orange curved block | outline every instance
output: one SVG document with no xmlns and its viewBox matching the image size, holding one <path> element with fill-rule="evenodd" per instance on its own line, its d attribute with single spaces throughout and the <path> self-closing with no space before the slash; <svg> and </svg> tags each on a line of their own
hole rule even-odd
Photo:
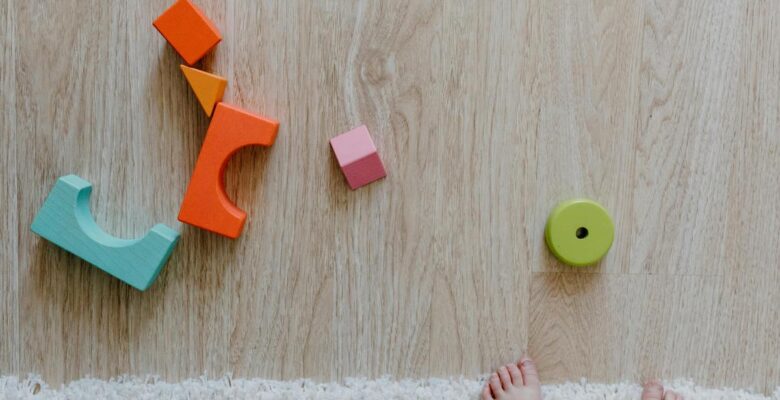
<svg viewBox="0 0 780 400">
<path fill-rule="evenodd" d="M 234 239 L 240 235 L 246 218 L 246 213 L 235 206 L 225 193 L 223 176 L 225 167 L 230 157 L 241 148 L 252 145 L 271 146 L 274 142 L 277 135 L 279 125 L 277 121 L 263 118 L 233 106 L 218 102 L 216 107 L 178 216 L 179 221 Z"/>
</svg>

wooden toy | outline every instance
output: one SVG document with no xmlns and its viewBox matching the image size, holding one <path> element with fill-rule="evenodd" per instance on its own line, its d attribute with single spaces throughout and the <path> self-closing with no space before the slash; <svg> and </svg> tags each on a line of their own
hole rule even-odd
<svg viewBox="0 0 780 400">
<path fill-rule="evenodd" d="M 137 289 L 143 291 L 151 285 L 168 259 L 179 238 L 179 233 L 162 224 L 155 225 L 142 239 L 128 240 L 114 237 L 104 232 L 95 222 L 89 209 L 89 203 L 92 187 L 90 183 L 75 175 L 60 177 L 33 221 L 31 228 L 34 233 L 92 264 Z"/>
<path fill-rule="evenodd" d="M 242 230 L 247 214 L 235 206 L 228 198 L 225 192 L 223 179 L 224 169 L 229 158 L 240 148 L 252 145 L 271 146 L 274 142 L 278 131 L 279 123 L 270 119 L 266 119 L 225 103 L 218 103 L 209 127 L 190 182 L 184 197 L 178 219 L 182 222 L 232 238 L 237 238 Z"/>
<path fill-rule="evenodd" d="M 220 76 L 208 73 L 194 68 L 188 67 L 184 65 L 180 65 L 180 67 L 197 98 L 209 117 L 210 117 L 216 104 L 221 101 L 227 84 L 226 79 Z"/>
<path fill-rule="evenodd" d="M 345 176 L 350 187 L 353 190 L 372 182 L 385 177 L 386 173 L 384 166 L 379 156 L 366 126 L 364 125 L 356 128 L 331 139 L 330 143 L 342 171 Z"/>
<path fill-rule="evenodd" d="M 199 60 L 209 51 L 221 41 L 220 33 L 213 23 L 189 0 L 177 0 L 174 4 L 159 16 L 153 23 L 155 27 L 185 61 L 188 65 L 192 65 Z"/>
<path fill-rule="evenodd" d="M 548 219 L 545 232 L 546 243 L 551 251 L 561 262 L 573 266 L 585 266 L 595 264 L 607 253 L 611 246 L 614 238 L 614 226 L 610 217 L 605 209 L 596 202 L 586 199 L 574 199 L 559 204 L 552 212 Z"/>
</svg>

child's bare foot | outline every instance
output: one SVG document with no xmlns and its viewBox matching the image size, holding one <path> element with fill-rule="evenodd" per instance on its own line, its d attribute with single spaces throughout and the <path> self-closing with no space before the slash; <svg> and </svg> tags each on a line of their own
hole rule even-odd
<svg viewBox="0 0 780 400">
<path fill-rule="evenodd" d="M 482 393 L 482 400 L 489 400 L 493 399 L 502 400 L 541 400 L 541 385 L 536 367 L 531 359 L 525 356 L 516 364 L 509 364 L 499 368 L 497 372 L 493 373 L 489 379 Z"/>
<path fill-rule="evenodd" d="M 643 385 L 644 387 L 641 399 L 644 400 L 685 400 L 682 396 L 674 392 L 670 391 L 665 392 L 663 387 L 661 383 L 657 380 L 653 380 L 648 382 Z"/>
</svg>

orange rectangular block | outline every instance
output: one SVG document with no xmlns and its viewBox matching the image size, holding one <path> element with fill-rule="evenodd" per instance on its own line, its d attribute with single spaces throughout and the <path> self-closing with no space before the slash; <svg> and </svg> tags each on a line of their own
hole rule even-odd
<svg viewBox="0 0 780 400">
<path fill-rule="evenodd" d="M 153 22 L 154 26 L 180 55 L 188 65 L 194 64 L 222 40 L 220 33 L 214 24 L 189 0 L 177 0 L 175 4 L 165 11 Z"/>
<path fill-rule="evenodd" d="M 191 179 L 183 200 L 178 219 L 182 222 L 232 238 L 237 238 L 241 233 L 247 214 L 235 206 L 226 196 L 223 180 L 224 170 L 228 160 L 240 148 L 252 145 L 271 146 L 274 142 L 277 135 L 279 125 L 277 121 L 263 118 L 236 107 L 219 102 L 216 107 Z"/>
</svg>

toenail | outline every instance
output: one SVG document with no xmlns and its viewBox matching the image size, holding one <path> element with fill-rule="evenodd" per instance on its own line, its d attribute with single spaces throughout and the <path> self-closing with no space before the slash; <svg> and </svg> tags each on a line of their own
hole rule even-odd
<svg viewBox="0 0 780 400">
<path fill-rule="evenodd" d="M 661 382 L 660 381 L 656 379 L 651 379 L 653 380 L 649 380 L 644 383 L 644 386 L 660 386 L 661 384 Z"/>
</svg>

